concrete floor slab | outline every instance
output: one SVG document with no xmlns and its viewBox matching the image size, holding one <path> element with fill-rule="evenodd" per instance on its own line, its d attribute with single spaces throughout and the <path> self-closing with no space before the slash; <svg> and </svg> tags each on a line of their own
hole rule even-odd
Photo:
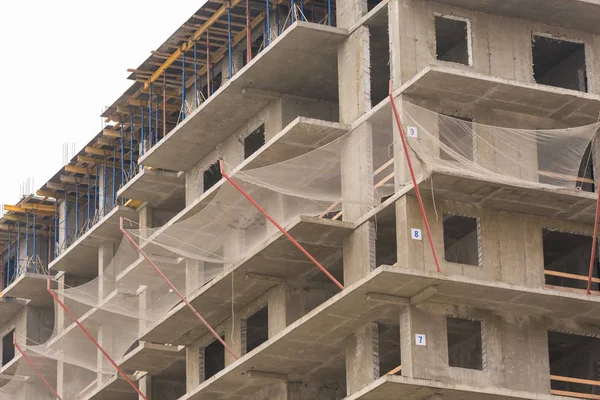
<svg viewBox="0 0 600 400">
<path fill-rule="evenodd" d="M 50 263 L 49 268 L 55 271 L 64 271 L 73 275 L 83 277 L 95 277 L 98 273 L 98 248 L 101 243 L 107 241 L 118 241 L 122 239 L 122 234 L 119 229 L 120 217 L 137 221 L 138 217 L 137 212 L 133 208 L 122 206 L 117 206 L 106 215 L 58 256 L 54 261 Z"/>
<path fill-rule="evenodd" d="M 17 277 L 14 282 L 7 287 L 2 292 L 3 296 L 30 300 L 28 304 L 29 305 L 44 307 L 52 307 L 54 303 L 52 297 L 47 290 L 47 279 L 51 277 L 51 287 L 56 290 L 57 286 L 57 282 L 50 276 L 43 274 L 25 273 Z"/>
<path fill-rule="evenodd" d="M 473 10 L 485 13 L 494 14 L 535 21 L 577 30 L 583 30 L 598 34 L 600 33 L 600 24 L 598 24 L 598 15 L 600 15 L 600 1 L 596 0 L 505 0 L 501 1 L 489 0 L 432 0 L 436 2 Z"/>
<path fill-rule="evenodd" d="M 433 65 L 425 68 L 402 86 L 397 93 L 427 98 L 434 98 L 438 101 L 446 100 L 489 109 L 495 109 L 561 120 L 572 126 L 586 125 L 597 122 L 600 109 L 600 95 L 593 94 L 538 84 L 534 84 L 499 78 L 488 75 L 466 71 L 450 67 Z"/>
<path fill-rule="evenodd" d="M 126 370 L 139 371 L 144 371 L 152 375 L 156 375 L 167 369 L 176 362 L 185 360 L 185 348 L 182 346 L 173 346 L 144 342 L 140 342 L 137 347 L 123 357 L 118 363 L 120 367 Z"/>
<path fill-rule="evenodd" d="M 5 376 L 9 376 L 17 374 L 20 376 L 37 376 L 36 372 L 33 370 L 21 355 L 20 353 L 16 353 L 14 358 L 0 369 L 0 375 Z M 43 374 L 50 382 L 55 382 L 57 375 L 57 361 L 28 352 L 27 356 L 39 372 Z"/>
<path fill-rule="evenodd" d="M 107 380 L 102 386 L 91 391 L 87 394 L 80 397 L 83 400 L 138 400 L 138 395 L 125 379 L 120 377 L 119 374 L 107 379 Z M 130 377 L 135 382 L 134 378 Z"/>
<path fill-rule="evenodd" d="M 593 223 L 595 215 L 596 194 L 588 192 L 558 188 L 554 189 L 540 186 L 537 188 L 520 186 L 516 184 L 508 184 L 489 178 L 476 177 L 456 171 L 443 171 L 439 169 L 432 169 L 432 175 L 427 180 L 420 182 L 419 187 L 424 197 L 431 197 L 432 185 L 436 201 L 442 199 L 475 204 L 484 208 L 538 215 L 565 220 L 569 220 L 588 223 Z"/>
<path fill-rule="evenodd" d="M 307 22 L 297 21 L 276 39 L 263 51 L 148 152 L 141 158 L 138 163 L 154 167 L 180 171 L 188 170 L 213 150 L 215 146 L 224 140 L 270 102 L 276 96 L 283 94 L 312 98 L 317 92 L 320 99 L 336 101 L 337 97 L 337 47 L 346 36 L 346 30 Z"/>
<path fill-rule="evenodd" d="M 0 323 L 4 323 L 13 317 L 25 307 L 28 301 L 22 299 L 8 298 L 2 297 L 0 300 Z"/>
<path fill-rule="evenodd" d="M 541 394 L 503 389 L 497 389 L 485 387 L 475 387 L 467 385 L 455 384 L 450 385 L 435 381 L 398 376 L 394 376 L 386 375 L 354 394 L 345 398 L 345 400 L 392 400 L 396 399 L 409 400 L 426 400 L 431 398 L 434 394 L 439 394 L 443 400 L 516 400 L 520 399 L 541 400 L 548 400 L 557 399 L 557 397 L 549 394 Z"/>
<path fill-rule="evenodd" d="M 255 273 L 267 276 L 285 279 L 297 279 L 307 274 L 314 275 L 316 279 L 327 280 L 305 256 L 288 241 L 281 233 L 277 232 L 263 245 L 261 250 L 236 264 L 190 295 L 188 299 L 197 310 L 211 325 L 216 326 L 231 315 L 232 289 L 232 279 L 236 283 L 234 303 L 242 307 L 262 294 L 276 283 L 252 279 L 247 279 L 248 274 Z M 347 222 L 326 220 L 312 217 L 303 217 L 286 227 L 291 235 L 303 245 L 314 257 L 325 265 L 340 260 L 342 239 L 352 231 L 354 225 Z M 179 304 L 161 321 L 148 331 L 140 340 L 158 343 L 168 343 L 176 345 L 188 345 L 207 333 L 207 330 L 184 304 Z"/>
<path fill-rule="evenodd" d="M 185 176 L 182 172 L 163 171 L 146 168 L 144 168 L 133 177 L 126 185 L 121 188 L 117 194 L 119 198 L 138 200 L 146 202 L 152 207 L 164 207 L 183 208 L 185 201 Z"/>
<path fill-rule="evenodd" d="M 254 379 L 252 370 L 284 375 L 288 380 L 332 379 L 345 376 L 344 353 L 346 337 L 368 322 L 399 323 L 399 306 L 368 299 L 370 293 L 394 296 L 400 301 L 407 301 L 427 287 L 437 286 L 438 292 L 427 300 L 431 302 L 465 306 L 538 316 L 576 320 L 584 318 L 597 324 L 599 320 L 600 298 L 542 288 L 532 288 L 459 276 L 434 273 L 389 266 L 381 266 L 367 276 L 325 302 L 275 336 L 205 382 L 182 399 L 201 399 L 212 396 L 240 400 L 266 385 L 265 374 L 258 374 Z M 420 385 L 430 387 L 439 384 L 424 380 Z M 476 392 L 485 389 L 473 389 L 473 396 L 463 398 L 478 399 Z M 510 394 L 497 399 L 513 399 Z"/>
</svg>

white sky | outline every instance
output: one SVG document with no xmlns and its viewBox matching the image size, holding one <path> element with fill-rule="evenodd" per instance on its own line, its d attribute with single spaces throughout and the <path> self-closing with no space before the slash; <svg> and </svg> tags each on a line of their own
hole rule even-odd
<svg viewBox="0 0 600 400">
<path fill-rule="evenodd" d="M 170 2 L 155 0 L 30 0 L 28 1 L 0 1 L 0 130 L 0 203 L 13 204 L 19 200 L 19 187 L 29 177 L 34 177 L 36 190 L 61 168 L 63 143 L 75 142 L 77 152 L 102 128 L 100 114 L 103 108 L 113 103 L 133 82 L 126 79 L 128 68 L 136 68 L 203 4 L 206 0 L 177 0 Z"/>
</svg>

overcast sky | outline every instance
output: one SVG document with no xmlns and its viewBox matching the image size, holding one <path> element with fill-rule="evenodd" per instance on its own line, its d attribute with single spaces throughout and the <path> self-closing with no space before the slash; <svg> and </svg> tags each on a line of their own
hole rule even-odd
<svg viewBox="0 0 600 400">
<path fill-rule="evenodd" d="M 0 203 L 13 204 L 19 200 L 19 187 L 29 177 L 34 177 L 36 190 L 62 167 L 62 149 L 64 143 L 75 142 L 77 151 L 99 132 L 101 125 L 100 113 L 104 107 L 113 103 L 133 82 L 126 79 L 128 68 L 135 68 L 142 62 L 203 4 L 205 0 L 177 0 L 170 2 L 150 0 L 44 0 L 14 1 L 0 1 L 0 149 Z"/>
</svg>

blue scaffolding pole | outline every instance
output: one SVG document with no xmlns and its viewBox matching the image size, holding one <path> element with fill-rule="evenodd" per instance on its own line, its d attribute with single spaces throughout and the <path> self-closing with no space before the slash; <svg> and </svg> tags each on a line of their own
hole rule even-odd
<svg viewBox="0 0 600 400">
<path fill-rule="evenodd" d="M 26 213 L 25 241 L 26 260 L 25 269 L 26 271 L 27 269 L 27 262 L 29 255 L 29 213 Z"/>
<path fill-rule="evenodd" d="M 115 207 L 116 203 L 116 159 L 117 153 L 116 146 L 114 146 L 113 149 L 113 170 L 112 191 L 112 209 Z"/>
<path fill-rule="evenodd" d="M 155 123 L 156 127 L 155 132 L 155 144 L 158 143 L 159 139 L 159 103 L 160 97 L 157 93 L 156 97 L 155 118 Z"/>
<path fill-rule="evenodd" d="M 94 195 L 94 209 L 96 213 L 98 210 L 99 193 L 98 188 L 99 183 L 98 170 L 98 165 L 96 162 L 95 167 L 95 176 Z"/>
<path fill-rule="evenodd" d="M 199 105 L 198 92 L 198 81 L 197 60 L 197 43 L 195 40 L 193 49 L 194 57 L 194 94 L 195 107 L 196 109 Z"/>
<path fill-rule="evenodd" d="M 107 161 L 106 154 L 104 158 L 103 173 L 103 192 L 102 190 L 103 196 L 103 216 L 107 215 L 106 214 L 107 202 Z M 113 164 L 113 169 L 114 167 L 114 162 Z"/>
<path fill-rule="evenodd" d="M 181 120 L 183 121 L 185 118 L 185 103 L 186 91 L 185 78 L 186 58 L 185 53 L 183 53 L 182 56 L 182 85 L 181 89 L 182 93 L 181 92 L 182 97 L 181 99 L 182 103 L 181 108 Z"/>
<path fill-rule="evenodd" d="M 295 21 L 295 11 L 296 13 L 295 4 L 295 0 L 290 0 L 291 18 L 291 23 L 293 24 Z"/>
<path fill-rule="evenodd" d="M 331 0 L 327 0 L 328 19 L 328 25 L 331 26 L 332 26 L 332 15 Z"/>
<path fill-rule="evenodd" d="M 79 207 L 78 209 L 79 201 L 79 190 L 78 192 L 79 185 L 77 181 L 77 179 L 75 179 L 75 241 L 78 237 L 79 217 Z"/>
<path fill-rule="evenodd" d="M 65 239 L 64 244 L 68 243 L 69 236 L 68 227 L 68 214 L 69 216 L 68 209 L 68 194 L 65 190 L 65 216 L 64 220 L 65 226 Z"/>
<path fill-rule="evenodd" d="M 275 19 L 276 17 L 276 22 L 277 36 L 279 36 L 281 32 L 280 25 L 280 8 L 278 5 L 276 8 Z"/>
<path fill-rule="evenodd" d="M 270 8 L 270 0 L 266 0 L 266 11 L 265 9 L 266 15 L 266 24 L 265 47 L 269 45 L 270 43 L 270 31 L 271 33 L 270 26 L 271 28 L 270 19 L 270 13 L 271 15 Z"/>
<path fill-rule="evenodd" d="M 153 141 L 152 122 L 153 115 L 152 112 L 152 84 L 150 84 L 149 89 L 149 128 L 148 130 L 149 144 L 150 149 L 153 145 Z"/>
<path fill-rule="evenodd" d="M 140 151 L 140 155 L 144 155 L 145 139 L 144 125 L 145 123 L 145 109 L 142 105 L 141 110 L 141 130 Z"/>
<path fill-rule="evenodd" d="M 33 216 L 33 272 L 37 274 L 37 239 L 36 218 L 36 214 L 34 211 Z"/>
<path fill-rule="evenodd" d="M 56 201 L 55 204 L 54 228 L 54 251 L 53 253 L 55 258 L 57 256 L 57 252 L 56 245 L 58 242 L 58 228 L 59 224 L 58 219 L 58 201 Z M 66 191 L 65 193 L 65 198 L 66 196 Z"/>
<path fill-rule="evenodd" d="M 6 285 L 7 287 L 10 283 L 11 261 L 10 262 L 11 253 L 11 247 L 12 237 L 11 232 L 12 234 L 12 229 L 9 229 L 8 236 L 8 257 L 7 268 L 6 281 Z"/>
<path fill-rule="evenodd" d="M 130 118 L 130 171 L 130 180 L 132 176 L 133 178 L 134 172 L 134 164 L 133 160 L 134 144 L 134 116 L 132 111 L 130 110 L 131 115 Z"/>
<path fill-rule="evenodd" d="M 121 165 L 121 186 L 125 181 L 125 172 L 124 145 L 125 141 L 124 140 L 124 127 L 123 123 L 121 123 L 120 128 L 120 145 Z"/>
</svg>

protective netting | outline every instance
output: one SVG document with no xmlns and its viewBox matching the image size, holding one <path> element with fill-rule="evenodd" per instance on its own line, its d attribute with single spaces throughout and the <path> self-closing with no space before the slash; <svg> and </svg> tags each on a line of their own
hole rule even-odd
<svg viewBox="0 0 600 400">
<path fill-rule="evenodd" d="M 530 130 L 488 126 L 439 114 L 406 102 L 401 102 L 402 120 L 422 180 L 434 171 L 448 171 L 496 180 L 519 186 L 538 185 L 561 190 L 573 190 L 583 182 L 578 178 L 586 169 L 586 150 L 599 125 L 556 130 Z M 354 204 L 375 207 L 398 186 L 409 183 L 402 176 L 400 165 L 394 166 L 394 161 L 404 163 L 402 154 L 394 157 L 394 151 L 401 149 L 393 121 L 389 117 L 384 130 L 357 129 L 317 149 L 288 160 L 259 168 L 232 172 L 233 179 L 259 204 L 284 227 L 294 223 L 303 215 L 339 218 L 345 205 Z M 135 222 L 127 221 L 127 230 L 179 291 L 189 293 L 219 276 L 225 274 L 263 247 L 278 232 L 259 211 L 230 184 L 222 180 L 192 211 L 185 210 L 164 226 L 156 228 L 139 227 Z M 66 286 L 55 291 L 66 305 L 115 360 L 119 361 L 144 333 L 167 315 L 181 300 L 125 238 L 115 249 L 115 255 L 100 277 L 75 287 Z M 56 360 L 68 365 L 69 373 L 64 375 L 64 399 L 84 398 L 117 372 L 68 316 L 62 321 L 57 319 L 52 337 L 44 345 L 28 346 L 27 351 L 38 359 Z M 366 179 L 363 185 L 346 185 L 365 170 L 375 179 Z M 195 272 L 198 278 L 191 287 L 186 287 L 186 270 Z M 356 168 L 362 158 L 365 164 Z M 58 307 L 55 315 L 63 314 Z"/>
</svg>

